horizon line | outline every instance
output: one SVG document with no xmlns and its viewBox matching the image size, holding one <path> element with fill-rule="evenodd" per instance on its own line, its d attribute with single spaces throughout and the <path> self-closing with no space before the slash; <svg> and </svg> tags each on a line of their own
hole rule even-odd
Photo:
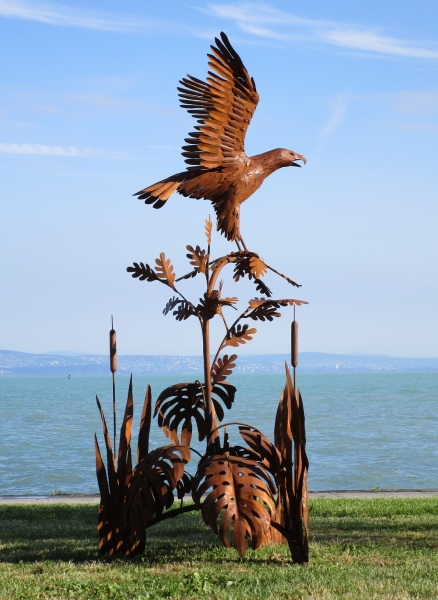
<svg viewBox="0 0 438 600">
<path fill-rule="evenodd" d="M 322 354 L 330 356 L 347 356 L 345 357 L 359 356 L 364 358 L 371 357 L 404 359 L 419 360 L 438 360 L 438 356 L 406 356 L 387 354 L 375 352 L 376 353 L 352 352 L 347 353 L 339 352 L 329 352 L 310 350 L 312 351 L 301 351 L 299 355 L 308 354 Z M 71 358 L 85 356 L 110 356 L 106 353 L 101 354 L 85 352 L 84 353 L 64 350 L 62 351 L 38 352 L 29 352 L 18 350 L 14 350 L 0 349 L 0 353 L 15 353 L 30 354 L 36 356 L 48 356 L 67 357 Z M 167 357 L 190 358 L 202 358 L 202 354 L 161 354 L 118 354 L 119 357 Z M 282 352 L 260 353 L 242 353 L 237 357 L 252 357 L 271 356 L 290 355 L 290 350 Z"/>
</svg>

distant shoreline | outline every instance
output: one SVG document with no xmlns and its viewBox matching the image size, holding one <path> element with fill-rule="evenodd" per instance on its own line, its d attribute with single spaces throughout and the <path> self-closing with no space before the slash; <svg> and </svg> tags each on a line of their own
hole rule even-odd
<svg viewBox="0 0 438 600">
<path fill-rule="evenodd" d="M 438 372 L 438 358 L 415 358 L 357 354 L 335 354 L 312 352 L 301 352 L 298 370 L 302 373 L 317 373 L 414 372 Z M 106 375 L 109 371 L 109 359 L 107 355 L 88 355 L 34 354 L 15 351 L 0 350 L 0 375 L 30 376 L 34 375 L 51 376 Z M 118 374 L 154 374 L 158 375 L 177 374 L 198 375 L 203 373 L 202 356 L 154 355 L 118 355 Z M 240 355 L 236 361 L 235 374 L 246 373 L 284 373 L 284 361 L 289 362 L 290 358 L 289 354 Z"/>
</svg>

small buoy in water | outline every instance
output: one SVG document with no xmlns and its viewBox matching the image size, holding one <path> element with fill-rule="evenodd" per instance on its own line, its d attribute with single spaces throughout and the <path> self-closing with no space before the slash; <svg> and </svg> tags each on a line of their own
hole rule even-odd
<svg viewBox="0 0 438 600">
<path fill-rule="evenodd" d="M 68 379 L 70 379 L 70 373 L 68 376 Z"/>
</svg>

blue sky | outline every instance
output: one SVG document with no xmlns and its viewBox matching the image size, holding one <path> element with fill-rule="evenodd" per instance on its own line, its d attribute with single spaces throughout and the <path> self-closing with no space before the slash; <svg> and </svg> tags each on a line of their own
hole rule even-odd
<svg viewBox="0 0 438 600">
<path fill-rule="evenodd" d="M 438 356 L 437 304 L 438 154 L 438 3 L 429 1 L 309 2 L 183 2 L 97 1 L 64 3 L 0 0 L 0 101 L 1 237 L 0 348 L 37 352 L 60 350 L 106 353 L 110 315 L 114 313 L 120 354 L 201 354 L 196 321 L 178 323 L 160 313 L 170 295 L 163 285 L 133 281 L 124 270 L 134 261 L 152 262 L 163 250 L 172 260 L 178 275 L 186 272 L 185 245 L 203 243 L 203 221 L 212 211 L 209 203 L 173 196 L 159 212 L 131 197 L 134 192 L 185 168 L 179 149 L 192 126 L 192 118 L 178 105 L 177 81 L 188 73 L 204 79 L 207 71 L 206 54 L 217 33 L 225 30 L 256 83 L 261 99 L 247 135 L 246 152 L 251 155 L 284 146 L 308 157 L 304 169 L 281 169 L 242 207 L 242 230 L 246 243 L 272 265 L 303 284 L 298 292 L 272 277 L 265 279 L 277 297 L 297 297 L 310 302 L 299 310 L 301 351 L 382 353 L 409 356 Z M 287 352 L 291 311 L 287 311 L 273 324 L 260 323 L 254 341 L 243 349 L 251 353 Z M 245 299 L 255 296 L 253 285 L 234 285 L 228 277 L 223 292 Z M 184 292 L 196 301 L 202 291 L 196 280 L 184 284 Z M 216 233 L 213 254 L 226 251 L 231 246 Z"/>
</svg>

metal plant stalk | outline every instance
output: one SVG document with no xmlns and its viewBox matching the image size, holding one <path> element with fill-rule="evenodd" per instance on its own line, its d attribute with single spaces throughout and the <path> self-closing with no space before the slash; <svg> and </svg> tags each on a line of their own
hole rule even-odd
<svg viewBox="0 0 438 600">
<path fill-rule="evenodd" d="M 288 306 L 296 307 L 308 303 L 294 298 L 275 298 L 263 279 L 269 270 L 296 288 L 300 285 L 265 262 L 258 253 L 247 250 L 239 230 L 239 207 L 272 171 L 286 164 L 271 162 L 271 153 L 249 158 L 243 152 L 243 138 L 258 100 L 255 85 L 225 35 L 221 33 L 221 40 L 217 40 L 209 63 L 216 73 L 210 73 L 206 83 L 190 76 L 183 80 L 181 95 L 200 124 L 191 135 L 188 171 L 146 188 L 139 196 L 161 207 L 173 191 L 212 200 L 218 218 L 217 229 L 237 244 L 237 250 L 216 258 L 212 254 L 212 220 L 205 221 L 205 247 L 187 245 L 187 255 L 190 266 L 187 273 L 177 278 L 171 261 L 162 252 L 152 265 L 137 261 L 126 270 L 137 280 L 166 285 L 172 294 L 163 311 L 178 321 L 190 319 L 198 322 L 202 341 L 203 361 L 203 380 L 176 383 L 160 392 L 155 403 L 153 416 L 167 439 L 167 444 L 153 450 L 149 449 L 149 434 L 152 415 L 152 390 L 147 388 L 141 418 L 136 463 L 133 468 L 131 444 L 133 400 L 131 379 L 116 457 L 112 444 L 101 405 L 97 399 L 102 420 L 106 453 L 106 468 L 96 436 L 96 468 L 101 497 L 98 526 L 100 552 L 128 556 L 144 551 L 148 528 L 159 522 L 193 510 L 200 510 L 204 520 L 227 547 L 233 545 L 241 557 L 249 546 L 255 549 L 267 544 L 288 543 L 293 562 L 304 564 L 308 562 L 307 456 L 303 402 L 295 383 L 295 369 L 298 363 L 297 322 L 292 323 L 292 354 L 293 378 L 285 364 L 285 385 L 280 397 L 275 422 L 273 443 L 256 427 L 224 418 L 235 402 L 236 388 L 228 379 L 236 365 L 237 355 L 231 351 L 251 341 L 257 330 L 252 325 L 255 321 L 270 322 L 281 316 L 280 310 Z M 225 296 L 223 279 L 228 273 L 236 284 L 245 277 L 253 282 L 258 295 L 249 300 L 242 312 L 237 311 L 238 298 Z M 186 469 L 193 451 L 190 446 L 193 435 L 205 443 L 205 450 L 192 474 Z M 223 322 L 223 336 L 211 361 L 210 322 L 215 317 Z M 193 301 L 183 289 L 194 277 L 203 278 L 206 289 L 200 301 Z M 112 346 L 111 371 L 115 374 L 115 332 L 112 328 L 110 338 Z M 237 443 L 230 440 L 229 428 L 237 426 L 241 440 Z M 115 388 L 113 384 L 113 403 L 115 420 Z M 195 192 L 201 181 L 203 192 Z M 243 170 L 236 172 L 239 160 Z M 184 504 L 185 496 L 194 501 Z M 239 118 L 245 126 L 237 128 Z"/>
</svg>

